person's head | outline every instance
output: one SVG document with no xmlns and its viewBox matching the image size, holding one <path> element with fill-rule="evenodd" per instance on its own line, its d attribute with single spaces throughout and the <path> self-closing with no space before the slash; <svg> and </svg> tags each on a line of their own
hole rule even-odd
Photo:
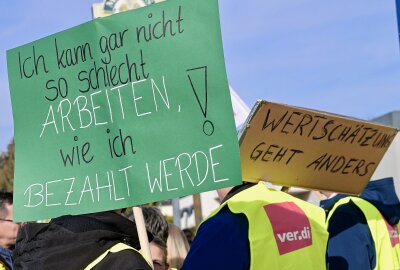
<svg viewBox="0 0 400 270">
<path fill-rule="evenodd" d="M 323 196 L 322 199 L 329 199 L 337 195 L 337 193 L 328 191 L 320 191 L 320 194 Z"/>
<path fill-rule="evenodd" d="M 194 235 L 194 234 L 191 229 L 185 228 L 187 229 L 183 229 L 183 233 L 184 233 L 189 244 L 189 248 L 190 247 L 193 241 Z"/>
<path fill-rule="evenodd" d="M 143 217 L 144 217 L 146 229 L 153 234 L 154 237 L 157 237 L 162 240 L 166 243 L 168 236 L 168 224 L 166 220 L 159 209 L 157 207 L 151 206 L 142 206 Z"/>
<path fill-rule="evenodd" d="M 189 245 L 185 235 L 180 228 L 173 224 L 168 224 L 169 230 L 169 234 L 167 242 L 167 248 L 168 252 L 167 261 L 171 267 L 178 269 L 182 267 L 183 262 L 187 255 L 189 249 Z"/>
<path fill-rule="evenodd" d="M 226 188 L 217 189 L 217 193 L 220 201 L 222 201 L 233 187 L 224 187 Z"/>
<path fill-rule="evenodd" d="M 16 239 L 17 234 L 20 227 L 20 225 L 13 222 L 13 197 L 12 193 L 8 192 L 0 191 L 0 247 L 6 248 L 10 248 L 15 245 Z"/>
<path fill-rule="evenodd" d="M 157 237 L 155 237 L 150 243 L 150 251 L 154 268 L 154 270 L 167 270 L 169 269 L 169 265 L 167 261 L 167 247 L 164 241 Z"/>
</svg>

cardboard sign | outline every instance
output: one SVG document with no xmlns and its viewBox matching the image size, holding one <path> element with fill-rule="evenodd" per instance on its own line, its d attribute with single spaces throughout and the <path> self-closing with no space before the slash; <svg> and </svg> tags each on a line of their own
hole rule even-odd
<svg viewBox="0 0 400 270">
<path fill-rule="evenodd" d="M 67 214 L 76 214 L 115 209 L 173 198 L 234 185 L 241 184 L 239 150 L 223 56 L 217 0 L 202 0 L 180 1 L 173 0 L 95 20 L 6 52 L 15 126 L 16 159 L 14 216 L 17 221 L 44 219 Z"/>
<path fill-rule="evenodd" d="M 391 145 L 385 154 L 382 159 L 371 178 L 372 180 L 376 180 L 389 177 L 393 177 L 394 181 L 395 189 L 398 197 L 400 198 L 400 166 L 399 168 L 400 160 L 400 134 L 398 133 L 394 139 Z"/>
<path fill-rule="evenodd" d="M 344 193 L 357 194 L 361 193 L 397 133 L 395 128 L 385 126 L 327 113 L 263 101 L 258 101 L 246 122 L 246 127 L 240 137 L 240 149 L 243 179 L 253 182 L 263 180 L 279 185 L 300 187 L 312 189 L 333 191 Z"/>
</svg>

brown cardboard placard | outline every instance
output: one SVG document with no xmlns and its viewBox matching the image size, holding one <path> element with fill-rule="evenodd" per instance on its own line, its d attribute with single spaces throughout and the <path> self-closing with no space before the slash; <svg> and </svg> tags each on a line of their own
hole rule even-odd
<svg viewBox="0 0 400 270">
<path fill-rule="evenodd" d="M 342 193 L 357 194 L 361 193 L 397 133 L 397 129 L 361 120 L 313 110 L 269 102 L 262 100 L 257 102 L 249 116 L 240 135 L 240 150 L 243 179 L 250 182 L 255 182 L 262 180 L 279 185 L 301 187 L 310 189 L 334 191 Z"/>
</svg>

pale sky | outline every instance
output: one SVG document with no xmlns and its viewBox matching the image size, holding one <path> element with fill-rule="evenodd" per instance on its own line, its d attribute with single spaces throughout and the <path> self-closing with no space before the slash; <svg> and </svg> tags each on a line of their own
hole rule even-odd
<svg viewBox="0 0 400 270">
<path fill-rule="evenodd" d="M 251 108 L 257 99 L 262 99 L 350 116 L 368 120 L 394 110 L 400 110 L 400 60 L 395 1 L 357 0 L 348 1 L 342 0 L 330 1 L 302 0 L 290 1 L 286 0 L 272 1 L 258 0 L 254 1 L 220 0 L 220 14 L 226 66 L 229 82 L 246 104 Z M 52 0 L 30 1 L 15 0 L 3 5 L 0 20 L 0 151 L 4 151 L 13 136 L 13 122 L 7 75 L 6 50 L 16 47 L 85 22 L 91 19 L 91 5 L 95 0 Z"/>
</svg>

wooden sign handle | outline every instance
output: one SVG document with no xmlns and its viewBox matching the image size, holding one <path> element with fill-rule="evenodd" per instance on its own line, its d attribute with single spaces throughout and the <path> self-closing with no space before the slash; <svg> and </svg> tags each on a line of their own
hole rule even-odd
<svg viewBox="0 0 400 270">
<path fill-rule="evenodd" d="M 154 268 L 151 255 L 149 243 L 146 229 L 142 210 L 140 207 L 133 207 L 133 209 L 134 217 L 138 234 L 141 248 L 140 251 L 144 257 L 148 262 L 152 268 L 153 270 Z"/>
</svg>

